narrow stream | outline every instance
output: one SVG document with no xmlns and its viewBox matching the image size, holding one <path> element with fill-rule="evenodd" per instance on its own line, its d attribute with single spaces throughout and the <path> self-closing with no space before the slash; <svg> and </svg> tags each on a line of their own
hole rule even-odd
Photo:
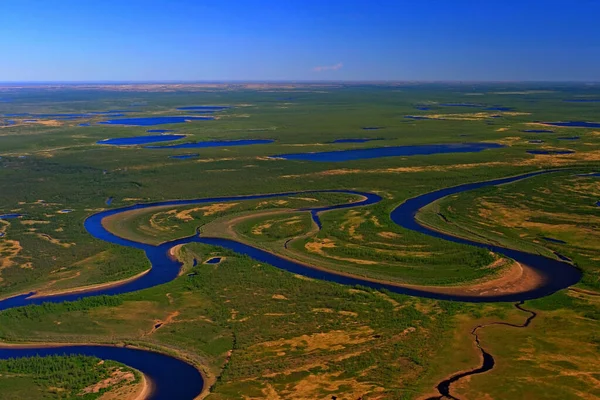
<svg viewBox="0 0 600 400">
<path fill-rule="evenodd" d="M 519 325 L 505 322 L 494 322 L 477 326 L 472 329 L 471 333 L 474 337 L 475 342 L 482 355 L 483 361 L 481 366 L 470 371 L 458 373 L 440 382 L 436 387 L 440 395 L 428 398 L 427 400 L 441 400 L 445 399 L 460 400 L 450 393 L 450 386 L 454 383 L 466 377 L 483 373 L 491 370 L 494 368 L 495 362 L 493 356 L 484 349 L 481 345 L 478 331 L 486 327 L 496 325 L 501 325 L 519 328 L 526 328 L 537 315 L 534 311 L 528 310 L 523 307 L 524 301 L 515 304 L 515 307 L 522 311 L 530 314 L 530 315 L 523 324 Z"/>
</svg>

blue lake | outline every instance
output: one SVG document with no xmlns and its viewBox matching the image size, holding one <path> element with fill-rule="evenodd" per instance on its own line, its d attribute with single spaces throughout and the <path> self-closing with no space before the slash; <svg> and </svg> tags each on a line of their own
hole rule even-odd
<svg viewBox="0 0 600 400">
<path fill-rule="evenodd" d="M 12 213 L 8 214 L 4 214 L 0 215 L 0 219 L 11 219 L 18 218 L 22 216 L 22 214 Z"/>
<path fill-rule="evenodd" d="M 110 125 L 142 126 L 149 126 L 167 124 L 171 124 L 184 123 L 190 121 L 198 121 L 213 120 L 213 117 L 203 116 L 158 116 L 154 117 L 141 117 L 123 118 L 99 122 L 99 124 Z"/>
<path fill-rule="evenodd" d="M 571 154 L 576 152 L 572 150 L 527 150 L 527 153 L 537 155 L 558 155 Z"/>
<path fill-rule="evenodd" d="M 200 157 L 198 153 L 190 153 L 192 154 L 188 154 L 174 155 L 170 156 L 170 158 L 177 159 L 188 159 Z"/>
<path fill-rule="evenodd" d="M 513 111 L 514 109 L 513 107 L 495 106 L 491 106 L 493 107 L 489 107 L 485 108 L 485 110 L 492 111 Z"/>
<path fill-rule="evenodd" d="M 376 130 L 383 129 L 382 127 L 374 126 L 368 126 L 366 127 L 362 127 L 363 130 Z"/>
<path fill-rule="evenodd" d="M 416 120 L 432 120 L 435 118 L 431 118 L 426 116 L 424 116 L 406 115 L 404 118 Z M 442 120 L 441 118 L 437 118 L 435 119 Z"/>
<path fill-rule="evenodd" d="M 105 202 L 106 205 L 111 205 L 114 199 L 113 197 L 108 197 Z"/>
<path fill-rule="evenodd" d="M 185 149 L 198 148 L 219 147 L 242 146 L 260 144 L 266 144 L 274 142 L 274 140 L 268 139 L 244 139 L 242 140 L 224 140 L 212 141 L 194 142 L 178 144 L 174 145 L 156 146 L 145 146 L 145 148 L 152 149 Z"/>
<path fill-rule="evenodd" d="M 172 135 L 149 135 L 133 137 L 119 138 L 114 138 L 101 140 L 96 143 L 98 144 L 120 146 L 125 146 L 140 145 L 144 144 L 160 142 L 173 141 L 182 139 L 186 137 L 186 135 L 180 134 L 176 134 Z"/>
<path fill-rule="evenodd" d="M 574 121 L 568 121 L 566 122 L 545 122 L 545 124 L 553 126 L 562 127 L 568 127 L 589 128 L 600 128 L 600 122 L 596 122 Z"/>
<path fill-rule="evenodd" d="M 519 293 L 503 293 L 485 297 L 473 295 L 452 295 L 430 292 L 423 288 L 419 289 L 375 282 L 311 267 L 246 244 L 232 240 L 194 235 L 155 246 L 121 238 L 106 230 L 102 224 L 103 218 L 131 210 L 167 205 L 174 206 L 271 198 L 309 193 L 343 193 L 363 196 L 358 202 L 301 210 L 310 212 L 317 226 L 322 227 L 318 213 L 333 209 L 343 209 L 376 204 L 383 199 L 377 194 L 344 190 L 332 190 L 312 192 L 296 192 L 172 201 L 133 205 L 119 209 L 106 210 L 88 217 L 84 223 L 85 229 L 94 237 L 114 244 L 144 250 L 153 267 L 147 274 L 119 286 L 51 296 L 31 297 L 31 293 L 0 300 L 0 310 L 31 304 L 69 301 L 96 295 L 114 295 L 149 288 L 176 279 L 183 264 L 169 257 L 169 250 L 175 246 L 187 243 L 196 242 L 222 247 L 295 274 L 352 286 L 361 285 L 379 290 L 387 290 L 406 295 L 438 299 L 473 302 L 520 301 L 546 296 L 578 282 L 582 274 L 570 264 L 536 254 L 527 253 L 491 244 L 476 242 L 446 234 L 423 226 L 415 218 L 417 212 L 425 206 L 444 197 L 466 191 L 496 185 L 505 184 L 555 171 L 538 171 L 522 175 L 465 184 L 437 190 L 408 199 L 391 212 L 390 217 L 393 222 L 403 228 L 448 241 L 474 246 L 504 255 L 530 267 L 545 277 L 541 286 Z M 21 357 L 56 354 L 81 354 L 119 361 L 138 369 L 150 376 L 156 389 L 150 399 L 191 399 L 199 394 L 204 383 L 199 372 L 192 366 L 175 358 L 145 350 L 119 347 L 101 346 L 68 345 L 54 348 L 18 348 L 0 349 L 0 358 Z M 558 258 L 567 258 L 556 253 Z"/>
<path fill-rule="evenodd" d="M 371 141 L 382 140 L 384 139 L 380 138 L 349 138 L 347 139 L 337 139 L 331 142 L 332 143 L 363 143 Z"/>
<path fill-rule="evenodd" d="M 204 263 L 209 264 L 217 264 L 221 262 L 221 257 L 213 257 L 209 259 Z"/>
<path fill-rule="evenodd" d="M 281 158 L 289 160 L 323 161 L 328 162 L 334 162 L 385 157 L 423 155 L 450 153 L 458 153 L 477 152 L 489 149 L 495 149 L 505 147 L 504 145 L 493 143 L 456 143 L 452 144 L 419 145 L 407 146 L 398 146 L 358 149 L 308 153 L 301 153 L 274 155 L 273 158 Z"/>
</svg>

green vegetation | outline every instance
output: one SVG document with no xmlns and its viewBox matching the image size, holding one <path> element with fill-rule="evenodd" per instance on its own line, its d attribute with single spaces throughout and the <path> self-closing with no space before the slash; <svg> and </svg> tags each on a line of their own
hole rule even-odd
<svg viewBox="0 0 600 400">
<path fill-rule="evenodd" d="M 401 229 L 390 221 L 389 212 L 406 199 L 444 187 L 519 174 L 544 168 L 573 168 L 504 186 L 469 192 L 443 199 L 418 215 L 423 222 L 457 235 L 553 256 L 554 251 L 570 258 L 585 272 L 579 289 L 599 291 L 597 202 L 600 198 L 600 179 L 575 174 L 600 171 L 600 142 L 597 129 L 560 128 L 532 125 L 532 121 L 600 120 L 595 104 L 562 102 L 566 98 L 600 95 L 595 87 L 569 85 L 424 85 L 382 86 L 357 85 L 198 89 L 181 87 L 171 92 L 33 88 L 21 90 L 8 89 L 12 102 L 0 104 L 0 113 L 61 113 L 133 108 L 131 116 L 184 114 L 174 108 L 194 104 L 227 104 L 235 107 L 218 113 L 218 120 L 161 126 L 188 135 L 180 142 L 243 139 L 277 139 L 267 145 L 194 149 L 198 159 L 180 160 L 168 158 L 190 150 L 156 150 L 95 145 L 101 138 L 142 136 L 148 128 L 95 125 L 102 117 L 28 124 L 27 117 L 11 117 L 17 124 L 0 127 L 0 188 L 0 214 L 19 213 L 24 217 L 0 221 L 0 297 L 37 290 L 54 291 L 134 277 L 149 267 L 143 251 L 112 245 L 91 237 L 82 226 L 85 218 L 99 210 L 155 201 L 327 189 L 352 189 L 378 193 L 384 199 L 376 205 L 323 213 L 323 230 L 315 232 L 308 213 L 287 210 L 347 202 L 356 198 L 338 194 L 311 194 L 242 202 L 225 209 L 210 209 L 210 204 L 145 211 L 111 223 L 110 228 L 125 236 L 154 243 L 194 234 L 199 226 L 204 235 L 235 236 L 251 244 L 319 266 L 369 277 L 416 284 L 459 285 L 494 276 L 488 265 L 494 260 L 486 251 L 448 242 Z M 215 383 L 210 399 L 229 399 L 275 395 L 289 399 L 295 392 L 306 398 L 419 398 L 446 376 L 479 365 L 479 356 L 468 333 L 474 325 L 502 320 L 521 324 L 525 315 L 508 304 L 461 304 L 413 298 L 304 279 L 219 248 L 193 244 L 179 250 L 188 272 L 169 284 L 122 296 L 93 298 L 71 303 L 36 306 L 0 312 L 0 339 L 10 342 L 86 342 L 136 345 L 183 357 L 203 369 Z M 528 329 L 495 326 L 482 330 L 482 344 L 496 357 L 497 369 L 455 386 L 459 398 L 502 398 L 509 386 L 511 399 L 574 398 L 584 393 L 597 397 L 598 307 L 595 297 L 583 292 L 567 291 L 525 304 L 540 313 Z M 341 162 L 287 161 L 268 157 L 277 154 L 419 144 L 466 142 L 490 141 L 507 144 L 505 148 L 473 153 L 384 158 Z M 70 371 L 68 359 L 58 358 L 52 383 L 42 370 L 2 375 L 0 389 L 3 398 L 77 396 L 86 382 L 63 381 Z M 519 114 L 440 105 L 464 102 L 511 107 Z M 529 155 L 526 150 L 540 147 L 576 150 L 572 155 Z M 368 143 L 330 143 L 337 138 L 382 138 Z M 412 120 L 405 115 L 435 115 L 446 119 Z M 213 255 L 226 258 L 215 266 L 200 263 Z M 497 92 L 522 92 L 526 90 L 549 89 L 522 95 L 504 95 Z M 554 134 L 526 133 L 527 129 L 552 129 Z M 99 382 L 104 372 L 90 372 L 90 381 Z M 580 136 L 579 140 L 561 141 L 562 136 Z M 418 105 L 429 105 L 433 110 L 415 110 Z M 50 394 L 50 386 L 65 389 Z M 548 242 L 544 236 L 566 242 Z M 383 129 L 362 130 L 369 125 Z"/>
<path fill-rule="evenodd" d="M 60 356 L 36 357 L 0 360 L 0 389 L 3 399 L 76 399 L 91 400 L 99 398 L 103 393 L 125 385 L 136 384 L 139 380 L 139 373 L 119 363 L 112 361 L 103 361 L 94 357 L 80 356 L 74 355 L 72 356 Z M 107 385 L 99 385 L 97 390 L 93 390 L 93 386 L 104 380 L 112 381 Z"/>
</svg>

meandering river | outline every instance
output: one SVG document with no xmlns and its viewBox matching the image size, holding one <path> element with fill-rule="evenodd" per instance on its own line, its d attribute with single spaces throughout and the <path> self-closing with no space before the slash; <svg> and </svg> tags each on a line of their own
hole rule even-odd
<svg viewBox="0 0 600 400">
<path fill-rule="evenodd" d="M 363 197 L 360 201 L 324 207 L 301 209 L 310 212 L 317 226 L 321 227 L 320 214 L 329 210 L 371 205 L 381 201 L 381 196 L 372 193 L 349 190 L 303 191 L 257 195 L 221 197 L 187 200 L 179 200 L 141 204 L 103 211 L 89 217 L 85 222 L 85 228 L 94 237 L 115 244 L 144 250 L 152 265 L 150 272 L 134 280 L 118 286 L 68 294 L 34 297 L 32 293 L 17 296 L 0 301 L 0 310 L 40 303 L 71 301 L 90 296 L 129 293 L 169 282 L 177 277 L 182 264 L 169 257 L 168 252 L 174 246 L 194 242 L 220 246 L 293 273 L 347 285 L 361 285 L 377 289 L 384 289 L 407 295 L 454 301 L 481 302 L 522 301 L 545 296 L 577 283 L 581 276 L 580 272 L 569 263 L 539 255 L 456 237 L 423 226 L 415 218 L 418 211 L 425 206 L 446 196 L 483 187 L 509 183 L 554 171 L 539 171 L 517 176 L 461 185 L 439 190 L 409 199 L 394 209 L 390 216 L 392 221 L 404 228 L 449 241 L 483 248 L 504 255 L 532 268 L 544 278 L 541 286 L 518 293 L 499 294 L 490 297 L 462 294 L 443 294 L 425 289 L 411 288 L 377 282 L 314 268 L 235 240 L 200 236 L 196 235 L 167 242 L 156 246 L 142 243 L 119 237 L 105 229 L 101 222 L 105 217 L 133 210 L 164 206 L 184 206 L 196 204 L 261 199 L 311 193 L 343 193 Z M 0 349 L 0 358 L 58 354 L 84 354 L 119 361 L 138 369 L 151 378 L 154 388 L 151 399 L 192 399 L 202 391 L 203 381 L 199 372 L 191 365 L 178 359 L 150 351 L 120 347 L 103 346 L 66 345 L 47 348 L 42 347 L 8 348 Z"/>
</svg>

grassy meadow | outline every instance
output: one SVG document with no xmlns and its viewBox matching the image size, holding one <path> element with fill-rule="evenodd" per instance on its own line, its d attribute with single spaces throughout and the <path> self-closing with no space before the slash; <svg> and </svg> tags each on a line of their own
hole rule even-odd
<svg viewBox="0 0 600 400">
<path fill-rule="evenodd" d="M 93 238 L 82 226 L 87 217 L 102 210 L 156 201 L 299 191 L 346 189 L 376 193 L 384 199 L 375 205 L 322 213 L 323 230 L 318 231 L 304 208 L 352 202 L 358 198 L 334 192 L 143 210 L 106 221 L 107 228 L 120 236 L 154 244 L 195 234 L 234 238 L 305 263 L 365 277 L 419 285 L 462 285 L 492 278 L 494 256 L 483 250 L 444 241 L 400 228 L 389 219 L 390 211 L 409 198 L 445 187 L 556 167 L 561 171 L 506 185 L 465 192 L 436 202 L 419 213 L 421 222 L 452 234 L 555 257 L 555 252 L 572 260 L 584 275 L 576 288 L 524 304 L 539 314 L 527 329 L 490 325 L 479 332 L 483 347 L 496 357 L 495 369 L 451 386 L 458 398 L 559 399 L 598 398 L 598 336 L 599 250 L 597 243 L 600 178 L 583 175 L 600 171 L 600 128 L 559 128 L 539 123 L 557 121 L 600 121 L 597 103 L 564 101 L 600 97 L 600 91 L 592 86 L 533 84 L 272 85 L 263 86 L 181 87 L 171 90 L 111 87 L 1 88 L 0 124 L 0 214 L 19 213 L 21 218 L 0 219 L 0 296 L 73 288 L 129 278 L 151 267 L 142 251 L 113 245 Z M 5 342 L 130 344 L 185 358 L 203 371 L 212 387 L 208 399 L 331 399 L 416 399 L 435 394 L 435 385 L 447 376 L 479 366 L 479 354 L 469 333 L 474 326 L 500 320 L 520 324 L 527 316 L 509 304 L 470 304 L 422 299 L 306 279 L 217 247 L 190 243 L 178 251 L 186 271 L 175 281 L 139 292 L 54 305 L 30 306 L 0 312 L 0 339 Z M 9 398 L 20 398 L 26 389 L 36 388 L 35 398 L 81 398 L 81 389 L 106 378 L 107 367 L 90 367 L 80 381 L 64 383 L 75 362 L 97 366 L 97 360 L 58 357 L 46 363 L 35 360 L 0 365 L 0 391 Z M 506 147 L 478 152 L 389 157 L 339 162 L 290 161 L 271 155 L 407 145 L 459 143 L 463 142 L 497 142 Z M 185 149 L 154 149 L 98 145 L 100 139 L 146 135 L 147 129 L 168 129 L 187 136 L 171 144 L 216 140 L 273 139 L 271 144 Z M 127 109 L 127 116 L 202 115 L 176 110 L 191 105 L 227 105 L 232 107 L 212 114 L 214 120 L 145 127 L 97 124 L 111 117 L 91 113 L 81 118 L 39 117 L 34 114 L 88 113 Z M 573 150 L 570 154 L 533 155 L 527 150 Z M 213 256 L 225 257 L 220 264 L 192 263 Z M 331 143 L 348 138 L 379 139 L 362 143 Z M 174 159 L 169 156 L 198 152 L 198 158 Z M 49 377 L 39 363 L 61 370 Z"/>
</svg>

